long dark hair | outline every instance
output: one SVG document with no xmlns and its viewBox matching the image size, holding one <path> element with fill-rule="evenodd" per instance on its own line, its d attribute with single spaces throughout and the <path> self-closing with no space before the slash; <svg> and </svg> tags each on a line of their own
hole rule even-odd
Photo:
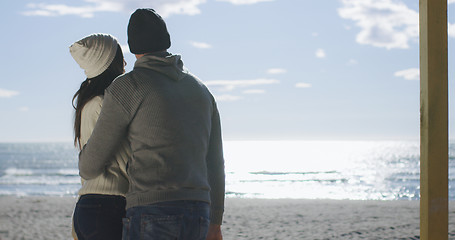
<svg viewBox="0 0 455 240">
<path fill-rule="evenodd" d="M 97 76 L 92 78 L 88 78 L 83 82 L 81 84 L 80 88 L 74 95 L 72 100 L 72 104 L 75 110 L 74 127 L 74 142 L 75 146 L 80 148 L 82 147 L 80 142 L 81 134 L 81 120 L 82 110 L 86 103 L 90 101 L 93 97 L 104 95 L 105 90 L 112 82 L 116 77 L 124 73 L 124 60 L 122 51 L 120 45 L 117 44 L 117 51 L 115 56 L 112 62 L 108 68 L 104 72 Z"/>
</svg>

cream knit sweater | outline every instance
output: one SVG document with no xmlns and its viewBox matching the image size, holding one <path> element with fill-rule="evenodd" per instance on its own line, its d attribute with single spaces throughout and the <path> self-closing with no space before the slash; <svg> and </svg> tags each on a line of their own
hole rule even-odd
<svg viewBox="0 0 455 240">
<path fill-rule="evenodd" d="M 125 196 L 128 190 L 128 182 L 126 170 L 126 165 L 131 155 L 131 151 L 129 145 L 126 140 L 119 146 L 117 154 L 116 152 L 114 161 L 110 161 L 108 166 L 106 166 L 104 173 L 93 179 L 89 180 L 85 180 L 81 177 L 82 186 L 79 191 L 79 195 L 90 194 L 97 194 L 116 195 Z M 103 101 L 103 96 L 97 96 L 90 100 L 84 107 L 82 111 L 81 124 L 81 145 L 84 146 L 90 137 L 100 114 Z"/>
<path fill-rule="evenodd" d="M 82 178 L 81 179 L 82 186 L 79 191 L 79 195 L 90 194 L 100 194 L 124 196 L 128 190 L 128 183 L 126 171 L 126 164 L 131 155 L 131 151 L 129 145 L 125 139 L 115 156 L 115 161 L 111 161 L 109 166 L 106 167 L 105 173 L 93 179 L 87 181 Z M 84 107 L 82 111 L 81 126 L 81 137 L 80 141 L 82 146 L 86 144 L 91 135 L 99 116 L 103 101 L 103 96 L 97 96 L 90 100 Z M 78 239 L 74 229 L 74 224 L 72 224 L 72 235 L 74 239 Z"/>
</svg>

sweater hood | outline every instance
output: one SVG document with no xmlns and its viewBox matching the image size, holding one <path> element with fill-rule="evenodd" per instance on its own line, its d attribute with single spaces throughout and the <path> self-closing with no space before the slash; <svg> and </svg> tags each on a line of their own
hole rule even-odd
<svg viewBox="0 0 455 240">
<path fill-rule="evenodd" d="M 155 54 L 149 54 L 145 55 L 138 59 L 135 63 L 134 68 L 143 68 L 152 70 L 160 73 L 165 75 L 173 80 L 178 81 L 184 78 L 187 74 L 187 70 L 183 67 L 183 62 L 180 55 L 173 55 L 169 53 L 159 53 Z"/>
</svg>

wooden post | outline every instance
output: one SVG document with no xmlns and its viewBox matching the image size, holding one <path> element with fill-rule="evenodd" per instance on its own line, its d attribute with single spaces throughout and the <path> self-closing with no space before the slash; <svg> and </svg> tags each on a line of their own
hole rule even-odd
<svg viewBox="0 0 455 240">
<path fill-rule="evenodd" d="M 421 117 L 420 148 L 421 176 L 420 191 L 421 195 L 420 204 L 420 239 L 427 240 L 448 240 L 448 234 L 448 79 L 447 40 L 447 0 L 420 0 L 420 66 Z"/>
</svg>

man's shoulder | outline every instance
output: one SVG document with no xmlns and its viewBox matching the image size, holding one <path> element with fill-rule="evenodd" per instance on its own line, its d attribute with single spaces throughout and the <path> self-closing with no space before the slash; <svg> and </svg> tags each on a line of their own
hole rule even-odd
<svg viewBox="0 0 455 240">
<path fill-rule="evenodd" d="M 113 97 L 120 104 L 129 112 L 130 112 L 138 106 L 143 99 L 145 90 L 144 86 L 141 86 L 141 81 L 139 81 L 135 71 L 133 71 L 121 75 L 116 78 L 106 90 L 106 94 Z"/>
<path fill-rule="evenodd" d="M 122 74 L 115 78 L 113 82 L 112 83 L 112 84 L 116 83 L 117 84 L 127 81 L 131 78 L 132 72 L 130 72 Z"/>
<path fill-rule="evenodd" d="M 147 69 L 137 68 L 136 68 L 131 71 L 123 74 L 117 77 L 113 82 L 113 83 L 118 84 L 131 84 L 136 85 L 148 79 L 155 77 L 155 75 L 153 75 L 151 71 L 147 71 Z"/>
<path fill-rule="evenodd" d="M 135 88 L 134 78 L 131 76 L 133 75 L 132 72 L 128 72 L 121 75 L 114 79 L 114 80 L 108 88 L 108 91 L 112 91 L 116 92 L 124 90 L 124 91 L 128 91 L 132 89 L 130 88 Z"/>
</svg>

